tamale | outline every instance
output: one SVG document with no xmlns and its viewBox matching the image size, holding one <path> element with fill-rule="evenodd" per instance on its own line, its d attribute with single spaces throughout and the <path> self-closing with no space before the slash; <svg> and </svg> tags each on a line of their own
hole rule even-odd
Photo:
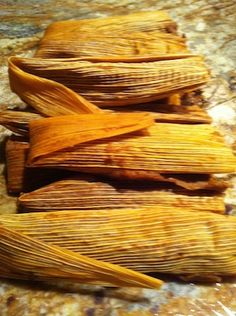
<svg viewBox="0 0 236 316">
<path fill-rule="evenodd" d="M 167 174 L 172 173 L 181 174 L 185 173 L 189 174 L 194 173 L 204 174 L 215 173 L 227 173 L 236 171 L 236 158 L 233 154 L 231 149 L 224 144 L 224 139 L 216 132 L 215 128 L 207 124 L 191 125 L 177 124 L 159 123 L 155 124 L 148 129 L 148 135 L 138 135 L 132 134 L 115 137 L 108 140 L 97 140 L 82 144 L 73 149 L 62 150 L 66 148 L 66 144 L 61 144 L 61 150 L 57 147 L 58 151 L 44 157 L 44 148 L 37 148 L 37 142 L 40 141 L 40 136 L 34 138 L 34 132 L 32 122 L 30 125 L 32 138 L 29 140 L 33 144 L 30 153 L 30 158 L 28 162 L 29 166 L 52 167 L 61 168 L 92 173 L 98 173 L 109 174 L 116 173 L 121 174 L 130 171 L 141 173 L 144 178 L 152 177 L 152 173 L 160 173 Z M 53 137 L 50 132 L 49 137 Z"/>
<path fill-rule="evenodd" d="M 95 58 L 89 57 L 85 58 L 55 59 L 23 58 L 12 57 L 9 61 L 9 71 L 10 83 L 12 91 L 16 93 L 27 103 L 34 107 L 43 114 L 51 116 L 65 114 L 72 114 L 87 111 L 86 113 L 98 110 L 94 108 L 94 104 L 101 106 L 118 106 L 143 103 L 153 101 L 171 96 L 173 94 L 196 90 L 208 81 L 209 77 L 209 72 L 204 63 L 202 57 L 189 54 L 181 55 L 174 55 L 161 55 L 153 57 L 147 57 L 123 58 L 119 57 Z M 50 106 L 46 107 L 48 101 Z"/>
<path fill-rule="evenodd" d="M 59 83 L 43 78 L 41 78 L 25 72 L 20 69 L 20 59 L 11 56 L 9 59 L 9 69 L 8 67 L 10 85 L 13 92 L 14 92 L 27 104 L 33 107 L 39 113 L 46 116 L 53 116 L 69 114 L 94 113 L 99 113 L 100 109 L 90 102 L 63 85 Z"/>
<path fill-rule="evenodd" d="M 6 227 L 33 238 L 77 252 L 87 256 L 108 262 L 118 264 L 136 271 L 145 272 L 155 272 L 176 274 L 208 276 L 220 275 L 236 275 L 236 217 L 206 212 L 197 212 L 184 211 L 181 207 L 178 212 L 175 207 L 173 211 L 158 207 L 134 209 L 116 209 L 88 211 L 42 212 L 7 215 L 0 216 L 0 223 Z"/>
<path fill-rule="evenodd" d="M 93 259 L 58 246 L 50 245 L 49 244 L 2 226 L 0 226 L 0 257 L 1 263 L 0 272 L 0 276 L 6 278 L 12 278 L 28 280 L 37 280 L 64 279 L 81 283 L 120 286 L 130 286 L 158 288 L 163 283 L 156 279 L 122 267 Z"/>
<path fill-rule="evenodd" d="M 84 179 L 80 177 L 74 177 L 74 178 L 62 180 L 55 182 L 31 192 L 23 194 L 18 198 L 18 204 L 21 210 L 26 211 L 44 211 L 77 210 L 95 210 L 131 208 L 136 208 L 154 206 L 164 206 L 172 210 L 175 207 L 196 211 L 210 211 L 223 214 L 225 211 L 224 199 L 222 195 L 213 195 L 206 192 L 196 192 L 191 194 L 187 191 L 178 189 L 171 187 L 163 187 L 156 185 L 146 183 L 142 186 L 137 183 L 130 185 L 115 182 L 115 183 L 102 182 L 90 179 Z"/>
<path fill-rule="evenodd" d="M 30 169 L 25 166 L 28 152 L 29 148 L 29 144 L 24 138 L 20 137 L 12 137 L 7 140 L 6 147 L 6 162 L 7 188 L 9 193 L 18 194 L 22 192 L 28 192 L 50 183 L 56 181 L 65 177 L 71 176 L 71 172 L 64 170 L 42 169 L 40 168 Z"/>
<path fill-rule="evenodd" d="M 107 56 L 121 56 L 125 57 L 136 56 L 154 56 L 158 54 L 179 53 L 188 52 L 185 42 L 185 39 L 176 35 L 154 31 L 146 33 L 144 32 L 135 32 L 129 33 L 129 30 L 121 34 L 115 33 L 111 26 L 108 27 L 109 32 L 104 33 L 96 30 L 86 30 L 82 33 L 74 32 L 75 26 L 68 25 L 73 31 L 63 28 L 61 30 L 61 37 L 58 39 L 58 30 L 53 33 L 54 31 L 46 32 L 45 37 L 41 40 L 39 48 L 35 56 L 42 58 L 68 58 L 90 56 L 102 57 Z M 59 22 L 56 22 L 57 28 L 60 27 Z M 65 22 L 60 26 L 64 27 Z"/>
<path fill-rule="evenodd" d="M 126 15 L 109 17 L 96 19 L 60 21 L 52 23 L 47 29 L 41 42 L 38 50 L 35 55 L 42 58 L 53 57 L 63 57 L 87 55 L 93 56 L 118 55 L 127 55 L 127 53 L 137 54 L 156 51 L 155 53 L 160 51 L 168 52 L 168 50 L 178 48 L 178 50 L 185 47 L 184 40 L 176 36 L 176 24 L 165 11 L 152 11 L 150 12 L 142 12 Z"/>
<path fill-rule="evenodd" d="M 72 172 L 68 170 L 62 170 L 47 168 L 28 168 L 25 164 L 27 159 L 29 144 L 23 139 L 19 137 L 10 138 L 7 142 L 6 151 L 7 179 L 7 184 L 8 192 L 16 194 L 23 192 L 29 192 L 36 189 L 53 182 L 64 178 L 73 176 Z M 162 175 L 152 172 L 147 173 L 126 171 L 116 170 L 118 171 L 112 173 L 112 178 L 123 179 L 135 179 L 137 186 L 139 181 L 148 180 L 166 183 L 170 182 L 176 184 L 177 186 L 185 188 L 189 190 L 197 190 L 202 189 L 218 191 L 223 191 L 229 186 L 227 181 L 211 176 L 195 174 L 196 175 L 178 175 L 174 174 Z"/>
<path fill-rule="evenodd" d="M 132 112 L 136 113 L 145 111 L 150 113 L 156 122 L 180 123 L 187 124 L 191 124 L 210 123 L 211 119 L 207 113 L 202 109 L 198 106 L 171 106 L 167 104 L 155 104 L 151 103 L 149 104 L 134 106 L 122 107 L 117 108 L 119 112 Z M 0 112 L 0 125 L 4 126 L 16 134 L 28 137 L 28 128 L 29 122 L 43 117 L 39 114 L 28 112 L 8 110 Z M 115 111 L 111 110 L 104 110 L 104 114 L 108 111 L 111 113 Z"/>
<path fill-rule="evenodd" d="M 73 32 L 73 39 L 71 35 L 66 32 L 64 35 L 62 30 L 63 37 L 60 39 L 55 39 L 52 34 L 50 38 L 44 38 L 41 42 L 39 49 L 39 52 L 36 53 L 36 57 L 45 58 L 68 58 L 90 56 L 102 57 L 107 56 L 121 56 L 125 57 L 136 56 L 154 56 L 157 54 L 186 53 L 188 50 L 184 38 L 176 35 L 154 31 L 148 33 L 140 32 L 135 32 L 129 33 L 128 29 L 125 33 L 119 34 L 115 34 L 111 27 L 110 29 L 110 33 L 102 33 L 94 31 L 91 33 L 87 32 L 75 37 Z"/>
<path fill-rule="evenodd" d="M 4 111 L 0 112 L 0 125 L 4 126 L 10 130 L 15 133 L 23 136 L 27 136 L 28 134 L 28 125 L 30 121 L 37 119 L 42 118 L 42 116 L 38 114 L 29 112 L 18 111 L 6 110 L 8 111 Z"/>
<path fill-rule="evenodd" d="M 154 123 L 152 116 L 147 113 L 99 113 L 97 114 L 71 115 L 67 115 L 36 120 L 31 121 L 30 126 L 30 147 L 29 160 L 33 162 L 37 158 L 46 156 L 56 151 L 63 149 L 70 148 L 70 149 L 82 143 L 100 139 L 108 138 L 114 136 L 125 134 L 144 129 L 150 126 Z"/>
<path fill-rule="evenodd" d="M 18 193 L 22 191 L 23 191 L 24 184 L 25 180 L 25 166 L 27 154 L 29 147 L 29 146 L 28 142 L 21 139 L 22 140 L 16 140 L 8 139 L 8 140 L 6 144 L 6 156 L 7 178 L 7 186 L 8 192 L 13 193 Z"/>
</svg>

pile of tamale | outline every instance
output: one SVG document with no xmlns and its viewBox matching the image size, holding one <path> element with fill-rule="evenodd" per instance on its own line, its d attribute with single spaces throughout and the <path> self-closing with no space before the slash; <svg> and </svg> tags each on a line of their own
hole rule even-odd
<svg viewBox="0 0 236 316">
<path fill-rule="evenodd" d="M 120 286 L 159 287 L 162 281 L 142 273 L 169 273 L 188 278 L 214 278 L 236 275 L 236 218 L 227 214 L 224 199 L 224 192 L 230 184 L 214 174 L 236 173 L 236 158 L 221 136 L 211 124 L 211 119 L 201 107 L 204 102 L 200 89 L 209 80 L 209 72 L 202 57 L 193 54 L 188 50 L 184 36 L 178 35 L 176 23 L 165 12 L 157 11 L 97 19 L 55 22 L 48 27 L 34 58 L 10 57 L 9 62 L 9 76 L 11 89 L 27 104 L 26 111 L 3 111 L 0 115 L 0 123 L 13 132 L 6 143 L 7 186 L 9 192 L 18 196 L 18 214 L 0 215 L 0 277 L 47 280 L 62 279 L 83 283 Z"/>
</svg>

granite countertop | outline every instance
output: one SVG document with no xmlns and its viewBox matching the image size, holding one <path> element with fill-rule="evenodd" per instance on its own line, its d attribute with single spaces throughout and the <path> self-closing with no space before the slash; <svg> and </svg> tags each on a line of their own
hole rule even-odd
<svg viewBox="0 0 236 316">
<path fill-rule="evenodd" d="M 14 94 L 10 92 L 7 71 L 7 57 L 13 55 L 32 56 L 39 40 L 48 24 L 55 20 L 76 19 L 99 17 L 132 12 L 162 9 L 167 10 L 180 26 L 180 31 L 185 33 L 188 39 L 189 46 L 196 52 L 204 55 L 212 73 L 212 79 L 204 91 L 204 95 L 207 102 L 207 110 L 214 119 L 214 123 L 225 136 L 227 142 L 235 147 L 236 133 L 236 6 L 235 0 L 175 0 L 148 0 L 144 1 L 122 0 L 85 0 L 81 1 L 71 0 L 64 1 L 60 0 L 23 1 L 3 0 L 0 4 L 0 97 L 0 109 L 7 108 L 21 107 L 22 103 Z M 236 315 L 236 283 L 217 283 L 209 286 L 171 282 L 166 283 L 160 291 L 136 289 L 104 289 L 97 287 L 74 286 L 28 283 L 16 281 L 0 280 L 0 316 L 44 316 L 73 316 L 82 315 L 93 316 L 154 315 L 158 316 L 173 315 Z M 7 131 L 0 126 L 1 147 L 0 206 L 0 213 L 10 213 L 15 212 L 15 198 L 6 195 L 4 175 L 4 141 Z M 236 204 L 236 179 L 231 174 L 230 178 L 234 184 L 234 188 L 230 189 L 226 197 L 232 204 Z"/>
</svg>

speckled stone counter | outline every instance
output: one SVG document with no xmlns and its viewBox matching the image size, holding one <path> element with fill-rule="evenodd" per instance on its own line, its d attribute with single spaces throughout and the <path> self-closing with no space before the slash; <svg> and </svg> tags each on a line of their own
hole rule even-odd
<svg viewBox="0 0 236 316">
<path fill-rule="evenodd" d="M 120 0 L 84 0 L 80 1 L 72 0 L 58 1 L 54 0 L 28 1 L 6 0 L 0 2 L 0 108 L 8 108 L 21 107 L 22 103 L 14 94 L 10 92 L 7 71 L 7 58 L 12 55 L 31 56 L 35 49 L 47 25 L 56 20 L 91 18 L 132 12 L 162 9 L 167 10 L 170 14 L 180 25 L 180 31 L 185 33 L 188 39 L 189 46 L 197 53 L 205 54 L 207 62 L 212 72 L 212 79 L 204 91 L 206 101 L 206 107 L 220 131 L 224 134 L 228 143 L 235 147 L 236 132 L 236 0 L 175 0 L 148 0 L 144 1 Z M 154 315 L 158 316 L 173 315 L 236 315 L 236 287 L 235 283 L 215 284 L 208 286 L 171 282 L 167 282 L 160 291 L 131 289 L 113 289 L 91 288 L 83 286 L 75 286 L 40 284 L 0 280 L 0 316 L 65 316 L 76 316 L 82 315 L 93 316 Z M 15 198 L 6 195 L 4 175 L 4 138 L 8 132 L 0 126 L 1 147 L 0 208 L 0 213 L 8 213 L 15 212 Z M 227 198 L 232 204 L 236 204 L 236 188 L 228 190 Z M 236 186 L 235 176 L 230 175 L 232 182 Z"/>
</svg>

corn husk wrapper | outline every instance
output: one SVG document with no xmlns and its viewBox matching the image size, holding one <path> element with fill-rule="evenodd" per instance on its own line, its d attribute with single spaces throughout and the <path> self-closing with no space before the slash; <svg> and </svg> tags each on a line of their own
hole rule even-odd
<svg viewBox="0 0 236 316">
<path fill-rule="evenodd" d="M 16 57 L 10 57 L 9 60 L 9 68 L 8 68 L 10 85 L 11 89 L 27 104 L 33 107 L 36 111 L 45 116 L 53 116 L 71 114 L 77 114 L 100 113 L 99 108 L 70 89 L 61 84 L 54 81 L 39 77 L 26 72 L 21 69 L 21 60 Z"/>
<path fill-rule="evenodd" d="M 114 30 L 110 28 L 110 33 L 102 33 L 89 30 L 83 33 L 73 32 L 74 26 L 68 25 L 67 29 L 61 29 L 61 38 L 58 37 L 60 30 L 55 30 L 55 35 L 52 30 L 49 35 L 47 31 L 44 37 L 41 41 L 39 49 L 35 56 L 41 58 L 67 58 L 82 57 L 86 56 L 90 57 L 101 57 L 120 56 L 124 57 L 137 56 L 154 56 L 158 54 L 184 53 L 188 52 L 184 38 L 171 34 L 154 31 L 146 33 L 144 32 L 136 32 L 130 33 L 127 29 L 127 33 L 119 34 L 114 34 Z M 57 22 L 57 29 L 64 26 L 65 22 L 59 26 Z"/>
<path fill-rule="evenodd" d="M 65 143 L 57 145 L 57 152 L 53 152 L 46 157 L 43 156 L 47 147 L 46 139 L 48 138 L 51 144 L 52 138 L 57 138 L 56 133 L 44 133 L 45 127 L 43 119 L 41 127 L 39 121 L 36 132 L 32 121 L 30 136 L 30 144 L 31 142 L 30 158 L 28 162 L 30 166 L 52 167 L 56 167 L 92 173 L 99 173 L 110 174 L 113 172 L 122 173 L 122 171 L 141 172 L 143 175 L 154 172 L 159 173 L 174 173 L 178 174 L 187 173 L 187 174 L 196 173 L 203 174 L 236 172 L 236 158 L 233 154 L 231 149 L 224 144 L 223 137 L 219 135 L 212 126 L 205 124 L 189 126 L 182 124 L 177 124 L 159 123 L 155 124 L 148 129 L 148 135 L 124 135 L 113 138 L 109 140 L 99 140 L 82 144 L 74 149 L 63 150 L 67 147 Z M 42 132 L 44 141 L 43 146 L 38 146 L 41 142 L 40 137 Z"/>
<path fill-rule="evenodd" d="M 120 55 L 131 55 L 145 54 L 158 53 L 186 49 L 184 39 L 173 34 L 176 33 L 176 24 L 165 11 L 153 11 L 151 12 L 141 12 L 127 15 L 102 18 L 97 19 L 60 21 L 51 24 L 47 29 L 35 55 L 42 58 L 52 57 L 56 57 L 91 56 Z"/>
<path fill-rule="evenodd" d="M 143 207 L 155 206 L 168 208 L 172 210 L 176 207 L 188 210 L 197 211 L 210 211 L 223 214 L 225 211 L 224 199 L 222 195 L 211 195 L 204 192 L 195 192 L 195 194 L 190 194 L 183 190 L 179 190 L 172 188 L 150 185 L 146 183 L 142 186 L 136 183 L 132 185 L 125 185 L 117 182 L 112 184 L 106 182 L 94 181 L 91 179 L 84 179 L 80 177 L 57 181 L 46 186 L 29 193 L 23 194 L 18 198 L 18 204 L 21 210 L 26 211 L 50 211 L 73 210 L 99 210 L 132 208 L 131 209 Z"/>
<path fill-rule="evenodd" d="M 46 243 L 20 233 L 1 225 L 0 228 L 0 257 L 1 263 L 0 272 L 0 276 L 6 278 L 12 278 L 28 280 L 40 280 L 63 279 L 81 283 L 120 286 L 130 286 L 158 288 L 162 283 L 161 281 L 125 268 L 93 259 L 79 254 L 64 248 Z"/>
<path fill-rule="evenodd" d="M 63 21 L 52 23 L 47 29 L 36 53 L 36 56 L 42 58 L 48 58 L 90 56 L 133 56 L 138 55 L 146 56 L 164 53 L 186 52 L 187 48 L 183 37 L 178 36 L 166 28 L 166 23 L 171 23 L 175 28 L 175 23 L 170 19 L 166 13 L 162 12 L 149 13 L 143 12 L 141 13 L 131 14 L 124 16 L 115 16 L 106 18 L 72 21 Z"/>
<path fill-rule="evenodd" d="M 201 57 L 188 54 L 183 55 L 169 55 L 150 57 L 123 58 L 119 57 L 97 58 L 46 59 L 32 58 L 22 58 L 12 57 L 9 61 L 9 74 L 11 87 L 12 91 L 16 93 L 27 103 L 34 107 L 41 113 L 50 116 L 65 114 L 81 113 L 95 113 L 98 109 L 94 107 L 94 103 L 100 106 L 117 106 L 133 104 L 138 104 L 153 101 L 172 96 L 170 95 L 196 90 L 208 81 L 209 73 Z"/>
<path fill-rule="evenodd" d="M 6 143 L 6 156 L 7 178 L 7 186 L 8 192 L 13 193 L 17 193 L 23 191 L 25 180 L 25 166 L 29 145 L 27 141 L 22 140 L 18 141 L 14 141 L 9 139 Z"/>
<path fill-rule="evenodd" d="M 191 124 L 210 123 L 211 119 L 207 113 L 202 109 L 198 106 L 173 106 L 166 104 L 159 105 L 153 104 L 148 104 L 141 106 L 119 107 L 119 111 L 120 112 L 130 112 L 139 113 L 144 111 L 150 113 L 156 122 L 173 123 Z M 39 114 L 28 112 L 8 110 L 0 112 L 0 125 L 4 126 L 10 130 L 15 134 L 24 136 L 28 138 L 29 123 L 34 120 L 42 118 L 43 117 Z M 109 112 L 111 113 L 115 111 L 110 110 L 104 110 L 105 113 Z M 124 110 L 126 111 L 120 111 L 120 110 Z"/>
<path fill-rule="evenodd" d="M 30 213 L 14 215 L 0 215 L 0 223 L 6 227 L 31 237 L 53 245 L 57 245 L 94 258 L 113 263 L 141 272 L 156 272 L 191 275 L 236 275 L 236 261 L 235 257 L 236 247 L 236 219 L 232 216 L 226 216 L 209 212 L 192 212 L 174 209 L 170 211 L 163 208 L 153 207 L 134 210 L 111 209 L 100 211 L 73 211 L 42 213 Z"/>
<path fill-rule="evenodd" d="M 192 105 L 184 106 L 183 104 L 180 106 L 176 106 L 168 104 L 163 104 L 157 103 L 151 102 L 153 103 L 149 103 L 142 105 L 134 105 L 123 107 L 116 107 L 116 112 L 143 112 L 143 111 L 151 113 L 156 122 L 166 123 L 191 124 L 206 124 L 211 123 L 211 119 L 207 112 L 197 105 Z"/>
<path fill-rule="evenodd" d="M 144 129 L 150 126 L 154 123 L 152 116 L 146 113 L 102 113 L 100 114 L 75 115 L 46 118 L 39 120 L 32 121 L 30 124 L 30 146 L 29 161 L 33 162 L 34 160 L 48 155 L 56 151 L 69 148 L 70 149 L 80 144 L 94 140 L 107 138 L 126 133 L 130 133 L 139 130 Z"/>
<path fill-rule="evenodd" d="M 19 137 L 12 137 L 7 140 L 6 145 L 6 167 L 7 189 L 9 193 L 18 194 L 22 192 L 28 192 L 39 188 L 53 182 L 63 178 L 71 176 L 71 171 L 61 170 L 34 168 L 36 169 L 26 168 L 26 164 L 29 147 L 29 143 L 23 138 Z"/>
<path fill-rule="evenodd" d="M 4 126 L 13 132 L 13 133 L 24 136 L 28 136 L 28 125 L 30 121 L 37 119 L 42 118 L 42 116 L 38 114 L 34 113 L 18 111 L 7 110 L 5 111 L 1 111 L 0 114 L 0 125 Z"/>
<path fill-rule="evenodd" d="M 68 32 L 72 32 L 72 28 L 74 25 L 74 32 L 78 32 L 85 31 L 90 27 L 91 31 L 96 29 L 96 30 L 105 34 L 107 30 L 110 34 L 110 29 L 108 29 L 108 25 L 118 33 L 122 34 L 125 30 L 129 29 L 130 32 L 149 32 L 157 30 L 164 32 L 171 33 L 175 33 L 177 25 L 171 18 L 169 14 L 165 11 L 158 10 L 156 11 L 138 12 L 126 15 L 110 16 L 110 17 L 90 19 L 79 20 L 69 20 L 56 22 L 52 24 L 50 28 L 46 29 L 48 34 L 52 30 L 55 37 L 61 37 L 61 33 L 62 27 L 60 26 L 65 26 L 64 29 L 68 29 Z M 59 31 L 56 36 L 55 29 Z M 79 26 L 78 22 L 82 22 Z M 78 27 L 78 31 L 75 28 Z"/>
<path fill-rule="evenodd" d="M 10 138 L 7 142 L 6 154 L 7 174 L 7 187 L 9 192 L 16 194 L 23 192 L 29 192 L 36 189 L 58 180 L 73 176 L 70 170 L 55 169 L 49 168 L 28 168 L 26 165 L 29 147 L 29 143 L 19 137 L 17 139 Z M 147 172 L 135 172 L 120 170 L 116 170 L 118 171 L 110 173 L 112 177 L 124 181 L 122 179 L 135 180 L 137 185 L 139 181 L 148 180 L 166 183 L 173 183 L 180 187 L 190 190 L 195 190 L 204 189 L 218 191 L 224 191 L 229 185 L 227 181 L 212 176 L 204 175 L 179 175 L 173 174 L 165 175 L 153 172 L 145 173 Z"/>
</svg>

